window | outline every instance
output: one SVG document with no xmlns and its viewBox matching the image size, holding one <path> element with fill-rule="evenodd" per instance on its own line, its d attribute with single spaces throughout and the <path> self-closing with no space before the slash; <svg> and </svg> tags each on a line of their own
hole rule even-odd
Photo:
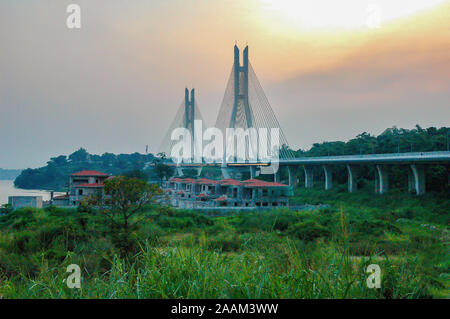
<svg viewBox="0 0 450 319">
<path fill-rule="evenodd" d="M 83 190 L 81 189 L 78 190 L 78 195 L 83 195 Z"/>
</svg>

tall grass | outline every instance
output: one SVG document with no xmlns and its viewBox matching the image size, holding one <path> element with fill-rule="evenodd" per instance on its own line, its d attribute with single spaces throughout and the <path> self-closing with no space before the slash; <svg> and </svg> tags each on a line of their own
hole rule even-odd
<svg viewBox="0 0 450 319">
<path fill-rule="evenodd" d="M 416 268 L 414 263 L 394 262 L 386 258 L 369 259 L 352 259 L 342 248 L 332 245 L 322 248 L 318 245 L 299 250 L 293 241 L 286 237 L 277 247 L 278 254 L 268 254 L 269 250 L 261 252 L 251 249 L 240 253 L 224 254 L 199 247 L 158 248 L 145 245 L 132 262 L 114 256 L 109 270 L 99 275 L 83 272 L 82 289 L 68 289 L 64 280 L 67 276 L 65 272 L 66 266 L 73 261 L 69 255 L 59 267 L 50 267 L 43 261 L 35 278 L 20 276 L 2 281 L 0 295 L 10 298 L 384 298 L 414 298 L 422 296 L 424 292 L 421 286 L 421 278 L 416 276 Z M 366 281 L 367 275 L 364 271 L 365 267 L 372 262 L 379 263 L 383 271 L 383 289 L 367 289 Z"/>
<path fill-rule="evenodd" d="M 82 223 L 76 212 L 51 209 L 16 212 L 9 216 L 0 218 L 0 297 L 9 298 L 411 298 L 448 297 L 448 283 L 449 263 L 447 226 L 441 225 L 435 230 L 424 227 L 422 222 L 410 219 L 398 223 L 397 218 L 385 218 L 374 208 L 365 208 L 358 211 L 344 202 L 337 210 L 332 208 L 305 212 L 295 212 L 284 209 L 268 212 L 249 212 L 223 217 L 208 217 L 192 211 L 178 211 L 167 208 L 154 208 L 141 214 L 138 228 L 132 235 L 135 247 L 126 258 L 121 258 L 100 217 L 93 212 Z M 369 289 L 366 283 L 368 275 L 365 271 L 367 266 L 374 263 L 379 265 L 382 271 L 381 289 Z M 79 264 L 82 271 L 81 289 L 68 289 L 66 267 L 71 264 Z"/>
</svg>

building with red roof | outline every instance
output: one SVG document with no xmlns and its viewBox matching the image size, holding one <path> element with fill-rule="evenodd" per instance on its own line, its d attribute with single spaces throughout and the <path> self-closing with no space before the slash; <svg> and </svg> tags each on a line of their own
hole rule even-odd
<svg viewBox="0 0 450 319">
<path fill-rule="evenodd" d="M 106 180 L 112 176 L 109 174 L 93 170 L 84 170 L 71 174 L 69 182 L 68 203 L 69 206 L 77 206 L 85 197 L 103 196 L 104 182 Z"/>
<path fill-rule="evenodd" d="M 93 170 L 84 170 L 82 171 L 81 171 L 71 174 L 71 176 L 82 176 L 87 177 L 91 176 L 96 177 L 106 176 L 106 177 L 110 176 L 109 174 Z"/>
<path fill-rule="evenodd" d="M 220 207 L 231 207 L 236 208 L 243 207 L 247 208 L 285 206 L 289 205 L 288 198 L 292 193 L 292 189 L 288 185 L 280 183 L 264 181 L 259 179 L 252 179 L 241 181 L 229 178 L 228 179 L 216 180 L 204 178 L 195 179 L 189 178 L 172 178 L 163 184 L 163 189 L 173 189 L 178 191 L 171 196 L 171 205 L 182 208 Z"/>
</svg>

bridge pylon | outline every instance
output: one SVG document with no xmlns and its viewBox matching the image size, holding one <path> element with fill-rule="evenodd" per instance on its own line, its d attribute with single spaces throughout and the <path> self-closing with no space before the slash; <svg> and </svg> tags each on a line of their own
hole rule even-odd
<svg viewBox="0 0 450 319">
<path fill-rule="evenodd" d="M 195 89 L 191 89 L 190 95 L 190 99 L 189 96 L 189 92 L 188 88 L 185 88 L 185 97 L 184 101 L 185 105 L 185 111 L 184 128 L 188 129 L 192 135 L 190 136 L 194 136 L 194 132 L 195 110 Z"/>
<path fill-rule="evenodd" d="M 216 122 L 215 126 L 225 133 L 227 128 L 248 130 L 254 128 L 259 133 L 259 129 L 267 129 L 268 134 L 267 139 L 267 149 L 272 151 L 275 141 L 271 141 L 270 133 L 272 128 L 279 130 L 279 148 L 279 158 L 294 158 L 293 152 L 289 149 L 287 141 L 275 114 L 250 63 L 249 56 L 249 48 L 247 45 L 242 52 L 242 64 L 241 61 L 241 52 L 236 44 L 234 47 L 234 61 L 231 72 Z M 251 145 L 247 145 L 246 153 L 250 146 Z M 226 146 L 228 141 L 224 141 Z"/>
<path fill-rule="evenodd" d="M 185 88 L 184 98 L 181 104 L 178 108 L 177 112 L 173 121 L 169 127 L 161 143 L 159 148 L 159 152 L 164 152 L 167 157 L 171 157 L 171 153 L 173 147 L 177 141 L 172 140 L 172 134 L 175 129 L 179 128 L 183 128 L 188 130 L 190 134 L 191 153 L 193 158 L 194 153 L 195 129 L 195 121 L 199 120 L 202 121 L 202 130 L 206 126 L 203 120 L 203 118 L 198 107 L 197 101 L 195 95 L 195 88 L 191 89 Z"/>
<path fill-rule="evenodd" d="M 234 66 L 233 64 L 234 72 L 234 84 L 233 107 L 229 127 L 232 128 L 236 128 L 236 125 L 246 126 L 247 129 L 253 127 L 253 115 L 249 103 L 248 89 L 249 85 L 249 73 L 248 46 L 246 46 L 243 52 L 243 65 L 240 64 L 240 53 L 239 49 L 236 44 L 234 47 Z M 240 111 L 245 118 L 246 119 L 237 119 Z M 243 123 L 236 123 L 240 121 Z"/>
<path fill-rule="evenodd" d="M 224 160 L 224 172 L 226 166 L 225 162 L 233 161 L 247 163 L 267 163 L 268 159 L 273 162 L 277 159 L 287 159 L 294 158 L 294 153 L 290 150 L 288 143 L 275 114 L 250 63 L 248 45 L 243 49 L 241 62 L 241 52 L 236 44 L 234 50 L 234 60 L 232 68 L 215 126 L 223 132 L 225 149 Z M 241 150 L 241 154 L 227 154 L 228 146 L 234 147 Z M 261 166 L 261 174 L 272 174 L 274 171 Z M 235 135 L 231 136 L 225 133 L 229 129 L 234 129 Z M 254 176 L 254 172 L 250 171 L 251 176 Z"/>
</svg>

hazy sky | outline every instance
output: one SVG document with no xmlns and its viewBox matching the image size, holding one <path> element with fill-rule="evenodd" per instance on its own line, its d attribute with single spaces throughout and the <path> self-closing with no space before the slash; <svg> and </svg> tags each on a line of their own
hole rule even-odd
<svg viewBox="0 0 450 319">
<path fill-rule="evenodd" d="M 215 122 L 233 60 L 233 46 L 236 40 L 241 48 L 248 42 L 251 62 L 292 147 L 308 148 L 314 142 L 349 139 L 364 131 L 377 134 L 394 125 L 411 129 L 416 123 L 425 126 L 450 126 L 450 3 L 446 1 L 422 0 L 371 0 L 321 0 L 311 1 L 289 0 L 179 0 L 126 1 L 74 0 L 32 1 L 2 0 L 0 4 L 0 168 L 21 168 L 42 166 L 52 156 L 71 153 L 80 146 L 92 153 L 112 152 L 117 153 L 144 152 L 147 143 L 151 152 L 155 152 L 183 97 L 185 86 L 195 87 L 199 106 L 208 124 Z M 81 29 L 75 30 L 66 28 L 66 8 L 71 2 L 81 5 Z M 381 20 L 380 28 L 369 28 L 367 24 L 379 11 Z"/>
</svg>

